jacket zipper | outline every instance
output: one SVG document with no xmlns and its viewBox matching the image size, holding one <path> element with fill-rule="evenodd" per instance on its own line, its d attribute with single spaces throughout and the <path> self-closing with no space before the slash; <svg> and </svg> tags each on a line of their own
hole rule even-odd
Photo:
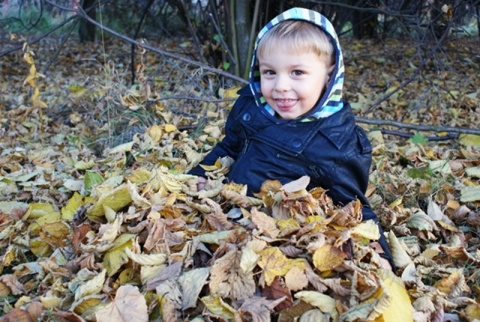
<svg viewBox="0 0 480 322">
<path fill-rule="evenodd" d="M 242 151 L 242 155 L 245 155 L 247 151 L 249 144 L 250 140 L 249 139 L 245 139 L 245 144 Z"/>
</svg>

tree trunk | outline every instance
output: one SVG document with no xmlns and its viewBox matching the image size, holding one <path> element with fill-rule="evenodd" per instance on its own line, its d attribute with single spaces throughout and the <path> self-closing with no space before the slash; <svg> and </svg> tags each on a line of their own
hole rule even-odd
<svg viewBox="0 0 480 322">
<path fill-rule="evenodd" d="M 365 38 L 372 38 L 376 35 L 377 19 L 377 13 L 367 10 L 372 10 L 378 8 L 379 4 L 378 0 L 368 0 L 364 1 L 354 1 L 355 5 L 359 7 L 359 10 L 354 10 L 352 22 L 353 28 L 354 37 L 358 39 Z"/>
<path fill-rule="evenodd" d="M 252 8 L 250 0 L 235 0 L 234 3 L 233 14 L 235 18 L 235 26 L 231 26 L 236 30 L 232 31 L 237 35 L 232 39 L 236 39 L 236 46 L 232 46 L 229 48 L 237 48 L 236 52 L 234 52 L 235 57 L 238 64 L 238 69 L 239 75 L 245 76 L 248 71 L 248 63 L 251 57 L 248 57 L 248 54 L 250 46 L 250 40 L 252 24 Z"/>
<path fill-rule="evenodd" d="M 79 26 L 79 34 L 80 42 L 84 43 L 88 41 L 91 42 L 95 41 L 95 25 L 91 23 L 85 19 L 81 19 Z M 84 10 L 91 19 L 96 20 L 96 0 L 84 0 L 80 3 L 83 10 Z"/>
</svg>

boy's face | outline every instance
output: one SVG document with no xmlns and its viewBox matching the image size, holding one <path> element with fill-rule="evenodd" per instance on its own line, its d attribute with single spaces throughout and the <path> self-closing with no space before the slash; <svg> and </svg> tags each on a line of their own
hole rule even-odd
<svg viewBox="0 0 480 322">
<path fill-rule="evenodd" d="M 318 101 L 329 79 L 328 68 L 324 60 L 313 53 L 292 53 L 279 50 L 262 57 L 258 57 L 261 76 L 261 90 L 262 94 L 268 103 L 282 119 L 291 120 L 296 118 L 310 111 Z"/>
</svg>

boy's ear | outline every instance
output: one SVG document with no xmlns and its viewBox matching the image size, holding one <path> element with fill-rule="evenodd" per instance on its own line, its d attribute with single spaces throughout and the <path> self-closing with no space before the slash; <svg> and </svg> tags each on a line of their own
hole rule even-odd
<svg viewBox="0 0 480 322">
<path fill-rule="evenodd" d="M 329 82 L 331 78 L 332 73 L 335 67 L 335 65 L 333 65 L 329 67 L 327 71 L 327 82 Z"/>
</svg>

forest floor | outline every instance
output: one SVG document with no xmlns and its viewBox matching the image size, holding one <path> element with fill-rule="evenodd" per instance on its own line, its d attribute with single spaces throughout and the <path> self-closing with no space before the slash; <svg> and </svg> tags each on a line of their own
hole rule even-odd
<svg viewBox="0 0 480 322">
<path fill-rule="evenodd" d="M 480 121 L 480 46 L 477 38 L 448 40 L 433 53 L 430 46 L 395 40 L 343 41 L 346 70 L 345 95 L 373 144 L 374 155 L 368 196 L 388 236 L 399 269 L 396 277 L 380 269 L 378 259 L 364 242 L 376 235 L 358 221 L 360 210 L 353 204 L 343 208 L 334 207 L 321 191 L 305 191 L 304 182 L 294 182 L 290 188 L 271 184 L 269 193 L 258 198 L 245 198 L 242 188 L 222 184 L 225 167 L 218 165 L 204 194 L 194 190 L 194 178 L 183 174 L 221 139 L 224 120 L 241 84 L 179 61 L 139 50 L 135 56 L 138 84 L 130 86 L 130 46 L 114 40 L 92 44 L 67 43 L 62 50 L 57 39 L 46 39 L 0 58 L 0 275 L 0 314 L 8 321 L 28 319 L 76 321 L 116 317 L 133 321 L 158 320 L 186 320 L 201 316 L 222 321 L 259 316 L 285 322 L 301 316 L 315 320 L 324 314 L 344 321 L 373 318 L 376 311 L 387 321 L 393 310 L 412 310 L 416 321 L 471 321 L 480 319 L 480 136 L 478 132 Z M 191 43 L 162 42 L 158 47 L 183 55 L 190 50 Z M 1 39 L 1 50 L 23 45 L 20 39 Z M 247 222 L 242 225 L 227 220 L 227 214 L 240 211 Z M 298 223 L 264 215 L 286 210 Z M 350 252 L 341 247 L 348 239 L 356 242 Z M 128 297 L 130 305 L 120 304 Z"/>
</svg>

